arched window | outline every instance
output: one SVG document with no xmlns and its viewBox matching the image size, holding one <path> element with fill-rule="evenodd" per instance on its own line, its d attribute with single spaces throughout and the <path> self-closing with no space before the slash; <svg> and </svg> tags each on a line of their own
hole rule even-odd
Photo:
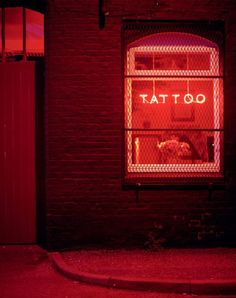
<svg viewBox="0 0 236 298">
<path fill-rule="evenodd" d="M 207 178 L 218 178 L 223 176 L 223 89 L 222 68 L 220 56 L 222 54 L 217 44 L 210 40 L 194 34 L 178 32 L 160 32 L 143 37 L 127 44 L 126 48 L 125 63 L 125 170 L 126 178 L 143 179 L 152 178 L 155 182 L 166 178 L 178 180 L 189 178 L 195 181 Z"/>
<path fill-rule="evenodd" d="M 20 7 L 9 7 L 0 9 L 0 35 L 1 39 L 0 44 L 0 52 L 2 61 L 9 61 L 32 60 L 36 60 L 44 56 L 44 17 L 42 13 L 33 10 Z"/>
</svg>

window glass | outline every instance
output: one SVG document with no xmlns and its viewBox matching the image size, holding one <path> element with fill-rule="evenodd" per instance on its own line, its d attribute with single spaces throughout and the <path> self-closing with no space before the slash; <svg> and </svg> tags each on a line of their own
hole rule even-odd
<svg viewBox="0 0 236 298">
<path fill-rule="evenodd" d="M 43 14 L 40 13 L 32 10 L 26 9 L 26 45 L 27 53 L 38 54 L 43 54 L 44 52 L 44 18 Z"/>
<path fill-rule="evenodd" d="M 5 41 L 6 53 L 11 55 L 12 54 L 16 55 L 14 54 L 22 53 L 23 49 L 23 37 L 22 39 L 23 33 L 23 21 L 22 8 L 17 7 L 15 8 L 6 8 L 5 11 Z"/>
<path fill-rule="evenodd" d="M 219 63 L 219 49 L 216 43 L 196 35 L 178 32 L 149 35 L 127 46 L 125 69 L 125 117 L 126 177 L 196 177 L 212 177 L 222 174 L 223 138 L 223 80 Z"/>
</svg>

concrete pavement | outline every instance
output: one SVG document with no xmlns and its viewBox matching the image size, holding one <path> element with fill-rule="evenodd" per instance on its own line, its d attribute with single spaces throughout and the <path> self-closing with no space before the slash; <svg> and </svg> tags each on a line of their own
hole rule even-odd
<svg viewBox="0 0 236 298">
<path fill-rule="evenodd" d="M 92 284 L 109 287 L 134 290 L 151 291 L 174 293 L 183 293 L 201 295 L 205 294 L 208 295 L 236 295 L 236 249 L 219 248 L 217 249 L 165 249 L 155 252 L 140 250 L 134 250 L 130 251 L 124 250 L 92 250 L 68 252 L 61 253 L 57 252 L 51 253 L 50 257 L 55 268 L 65 276 L 71 279 Z"/>
<path fill-rule="evenodd" d="M 0 298 L 7 298 L 99 298 L 195 298 L 196 294 L 185 293 L 173 293 L 176 288 L 170 287 L 167 293 L 160 293 L 160 288 L 154 289 L 148 287 L 142 291 L 133 289 L 121 289 L 113 284 L 109 284 L 109 287 L 100 286 L 96 284 L 88 284 L 88 281 L 84 282 L 67 278 L 63 274 L 59 274 L 52 265 L 50 258 L 48 258 L 48 252 L 34 245 L 10 245 L 6 246 L 0 246 Z M 185 250 L 185 258 L 181 261 L 173 250 L 169 251 L 165 250 L 158 252 L 135 251 L 117 250 L 119 251 L 99 250 L 84 250 L 69 252 L 61 252 L 59 255 L 67 265 L 68 270 L 75 270 L 76 275 L 79 268 L 84 275 L 89 274 L 97 276 L 98 274 L 108 276 L 113 276 L 118 279 L 124 278 L 125 279 L 137 277 L 148 280 L 153 279 L 158 277 L 162 280 L 168 276 L 171 280 L 174 276 L 178 279 L 189 275 L 191 279 L 196 278 L 198 273 L 205 279 L 208 273 L 211 273 L 210 280 L 216 278 L 225 277 L 224 281 L 235 275 L 235 250 L 220 249 L 220 250 L 205 251 L 205 259 L 203 253 L 196 249 L 196 255 L 190 265 L 189 260 L 194 253 L 190 250 Z M 211 295 L 201 294 L 199 298 L 212 298 L 216 297 L 227 298 L 236 298 L 235 291 L 226 294 L 225 287 L 219 293 Z M 218 260 L 211 272 L 209 266 L 213 260 Z M 199 258 L 204 259 L 204 266 L 199 262 Z M 159 264 L 159 269 L 155 266 Z"/>
<path fill-rule="evenodd" d="M 188 295 L 184 294 L 184 295 L 169 293 L 146 292 L 108 288 L 79 282 L 68 279 L 54 270 L 47 256 L 47 253 L 36 246 L 15 245 L 11 246 L 0 246 L 0 297 L 3 298 L 196 298 L 196 296 Z M 201 298 L 213 298 L 216 296 L 201 296 Z M 219 296 L 222 298 L 236 297 L 234 296 Z"/>
</svg>

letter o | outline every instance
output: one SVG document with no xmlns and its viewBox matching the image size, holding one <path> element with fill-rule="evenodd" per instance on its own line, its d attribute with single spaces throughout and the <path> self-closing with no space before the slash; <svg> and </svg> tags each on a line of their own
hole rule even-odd
<svg viewBox="0 0 236 298">
<path fill-rule="evenodd" d="M 191 104 L 193 101 L 194 100 L 193 95 L 188 93 L 189 94 L 185 94 L 184 98 L 184 102 L 187 104 Z"/>
<path fill-rule="evenodd" d="M 200 104 L 203 104 L 205 102 L 206 98 L 204 94 L 198 94 L 196 97 L 196 102 Z M 199 99 L 200 96 L 202 99 Z"/>
</svg>

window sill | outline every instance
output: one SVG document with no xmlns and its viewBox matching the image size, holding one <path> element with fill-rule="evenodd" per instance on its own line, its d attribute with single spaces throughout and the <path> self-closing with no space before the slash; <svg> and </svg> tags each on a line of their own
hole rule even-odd
<svg viewBox="0 0 236 298">
<path fill-rule="evenodd" d="M 218 177 L 218 179 L 214 178 L 215 179 L 209 178 L 205 178 L 205 181 L 203 181 L 203 178 L 194 181 L 188 178 L 172 179 L 169 178 L 156 181 L 151 179 L 139 179 L 135 178 L 125 179 L 122 184 L 122 189 L 125 190 L 210 190 L 208 191 L 217 190 L 223 190 L 227 187 L 224 180 L 222 177 Z"/>
</svg>

